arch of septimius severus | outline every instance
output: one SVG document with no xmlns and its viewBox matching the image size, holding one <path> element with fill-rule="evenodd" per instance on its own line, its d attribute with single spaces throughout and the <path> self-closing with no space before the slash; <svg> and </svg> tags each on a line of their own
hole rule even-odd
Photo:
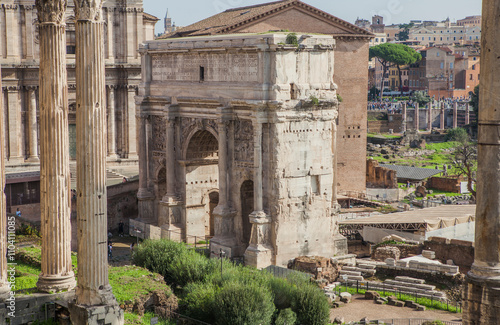
<svg viewBox="0 0 500 325">
<path fill-rule="evenodd" d="M 51 292 L 70 290 L 76 287 L 76 300 L 69 303 L 71 322 L 75 324 L 123 324 L 123 311 L 119 308 L 109 285 L 107 257 L 107 236 L 106 149 L 106 112 L 104 44 L 104 23 L 102 15 L 102 1 L 75 0 L 76 92 L 77 154 L 77 201 L 78 272 L 78 282 L 76 282 L 71 263 L 70 242 L 71 238 L 70 219 L 70 181 L 68 141 L 68 90 L 66 60 L 66 27 L 65 22 L 66 0 L 36 0 L 39 31 L 40 53 L 39 93 L 40 103 L 40 127 L 41 203 L 42 269 L 37 286 L 40 291 Z M 9 291 L 6 282 L 5 227 L 2 227 L 1 235 L 0 292 Z M 3 206 L 1 227 L 5 225 L 5 210 Z"/>
</svg>

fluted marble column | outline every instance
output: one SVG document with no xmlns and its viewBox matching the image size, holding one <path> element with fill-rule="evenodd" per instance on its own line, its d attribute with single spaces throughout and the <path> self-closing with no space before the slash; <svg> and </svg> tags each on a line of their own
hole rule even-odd
<svg viewBox="0 0 500 325">
<path fill-rule="evenodd" d="M 258 120 L 253 123 L 254 131 L 254 210 L 250 215 L 250 222 L 252 225 L 250 244 L 245 253 L 245 264 L 260 268 L 264 268 L 272 264 L 272 252 L 270 243 L 271 227 L 271 218 L 266 215 L 263 208 L 263 186 L 262 153 L 262 122 Z"/>
<path fill-rule="evenodd" d="M 0 77 L 0 105 L 1 110 L 0 117 L 0 145 L 0 169 L 0 297 L 11 291 L 7 280 L 7 230 L 6 207 L 5 194 L 4 190 L 5 186 L 5 155 L 4 136 L 5 132 L 4 128 L 3 99 L 2 82 Z M 1 77 L 1 64 L 0 66 L 0 75 Z"/>
<path fill-rule="evenodd" d="M 28 116 L 29 141 L 29 156 L 27 160 L 29 162 L 39 162 L 38 151 L 38 142 L 37 125 L 38 127 L 37 118 L 37 114 L 36 95 L 35 88 L 29 88 L 29 96 L 30 100 Z"/>
<path fill-rule="evenodd" d="M 115 86 L 109 86 L 107 96 L 107 106 L 108 112 L 107 116 L 108 142 L 108 159 L 114 160 L 118 158 L 116 151 L 116 127 L 115 104 Z M 113 42 L 108 42 L 111 43 Z"/>
<path fill-rule="evenodd" d="M 40 70 L 39 74 L 40 96 L 40 129 L 42 138 L 40 151 L 41 155 L 40 168 L 40 195 L 42 248 L 41 265 L 42 270 L 37 285 L 38 289 L 45 292 L 59 291 L 72 289 L 76 285 L 74 274 L 72 270 L 71 253 L 70 192 L 68 113 L 66 58 L 66 38 L 64 18 L 67 3 L 63 0 L 36 0 L 39 25 L 40 49 Z"/>
<path fill-rule="evenodd" d="M 465 304 L 463 318 L 463 325 L 479 325 L 500 324 L 500 196 L 500 94 L 498 90 L 500 86 L 500 63 L 499 59 L 500 43 L 500 0 L 483 0 L 483 10 L 481 50 L 481 67 L 482 65 L 478 123 L 478 160 L 477 183 L 477 204 L 476 209 L 474 262 L 467 276 L 464 297 Z"/>
<path fill-rule="evenodd" d="M 105 81 L 103 23 L 101 10 L 102 2 L 97 0 L 90 3 L 85 0 L 75 0 L 76 29 L 76 63 L 77 149 L 77 217 L 78 254 L 79 258 L 78 269 L 78 283 L 76 294 L 78 305 L 109 305 L 116 304 L 108 279 L 107 242 L 107 202 L 106 179 L 106 130 Z"/>
</svg>

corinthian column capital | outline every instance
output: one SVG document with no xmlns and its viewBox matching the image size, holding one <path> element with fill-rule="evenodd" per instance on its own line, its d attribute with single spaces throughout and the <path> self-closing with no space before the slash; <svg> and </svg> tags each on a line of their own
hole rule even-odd
<svg viewBox="0 0 500 325">
<path fill-rule="evenodd" d="M 102 10 L 103 0 L 74 0 L 75 8 L 75 14 L 76 20 L 87 20 L 99 22 L 102 20 Z"/>
<path fill-rule="evenodd" d="M 64 24 L 64 17 L 67 5 L 67 0 L 37 0 L 35 4 L 37 11 L 38 20 L 41 24 L 45 23 L 49 23 Z"/>
</svg>

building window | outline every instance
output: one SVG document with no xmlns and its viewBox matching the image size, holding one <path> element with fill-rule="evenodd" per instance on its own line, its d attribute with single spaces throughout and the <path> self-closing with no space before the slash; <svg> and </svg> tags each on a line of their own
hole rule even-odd
<svg viewBox="0 0 500 325">
<path fill-rule="evenodd" d="M 450 69 L 453 69 L 454 65 L 454 64 L 452 61 L 450 64 Z"/>
<path fill-rule="evenodd" d="M 442 61 L 440 64 L 440 69 L 444 69 L 444 64 Z"/>
<path fill-rule="evenodd" d="M 205 68 L 202 66 L 200 66 L 200 82 L 206 81 L 205 80 Z"/>
<path fill-rule="evenodd" d="M 472 70 L 475 70 L 475 65 L 473 65 L 472 68 Z"/>
<path fill-rule="evenodd" d="M 439 51 L 438 53 L 437 51 L 436 56 L 439 57 L 440 55 Z"/>
<path fill-rule="evenodd" d="M 473 80 L 473 74 L 470 74 L 470 80 Z"/>
</svg>

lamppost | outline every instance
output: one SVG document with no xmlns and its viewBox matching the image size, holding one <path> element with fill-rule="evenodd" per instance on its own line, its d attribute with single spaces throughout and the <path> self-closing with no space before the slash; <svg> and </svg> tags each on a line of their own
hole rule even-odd
<svg viewBox="0 0 500 325">
<path fill-rule="evenodd" d="M 213 251 L 211 253 L 215 255 L 218 255 L 220 259 L 221 263 L 221 278 L 222 280 L 223 270 L 223 257 L 225 257 L 226 253 L 226 252 L 221 249 L 220 249 L 218 253 Z"/>
<path fill-rule="evenodd" d="M 143 232 L 136 227 L 134 227 L 134 233 L 136 234 L 137 244 L 138 245 L 139 234 L 140 234 Z"/>
</svg>

